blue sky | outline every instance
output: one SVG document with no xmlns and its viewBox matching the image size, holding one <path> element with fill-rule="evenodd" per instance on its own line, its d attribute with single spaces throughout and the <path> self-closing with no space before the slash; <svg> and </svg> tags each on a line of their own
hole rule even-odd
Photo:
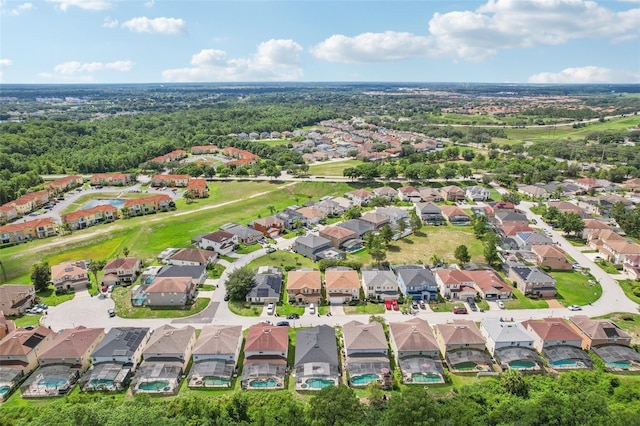
<svg viewBox="0 0 640 426">
<path fill-rule="evenodd" d="M 26 1 L 2 0 L 0 4 L 0 82 L 5 83 L 88 83 L 328 81 L 555 83 L 640 83 L 640 0 L 585 1 L 581 0 L 387 1 L 315 1 L 311 0 L 279 1 L 48 0 Z"/>
</svg>

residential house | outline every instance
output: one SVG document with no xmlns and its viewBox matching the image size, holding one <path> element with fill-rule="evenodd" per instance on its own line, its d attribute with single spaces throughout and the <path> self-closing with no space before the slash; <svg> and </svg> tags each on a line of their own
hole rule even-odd
<svg viewBox="0 0 640 426">
<path fill-rule="evenodd" d="M 480 371 L 491 371 L 492 362 L 485 350 L 485 340 L 473 321 L 469 320 L 454 320 L 453 322 L 444 324 L 436 324 L 434 327 L 434 335 L 438 344 L 441 353 L 451 371 L 459 372 Z"/>
<path fill-rule="evenodd" d="M 576 315 L 569 318 L 570 322 L 569 324 L 580 336 L 582 340 L 581 347 L 586 350 L 600 346 L 614 344 L 627 346 L 631 345 L 632 336 L 621 328 L 614 322 L 608 319 L 591 319 L 585 315 Z"/>
<path fill-rule="evenodd" d="M 322 212 L 327 216 L 340 216 L 345 212 L 346 208 L 339 203 L 333 199 L 324 199 L 314 204 L 313 207 L 318 210 Z"/>
<path fill-rule="evenodd" d="M 285 228 L 285 223 L 281 220 L 273 216 L 266 217 L 257 219 L 250 223 L 251 227 L 256 230 L 263 233 L 264 236 L 274 238 L 282 234 Z"/>
<path fill-rule="evenodd" d="M 512 237 L 514 244 L 514 250 L 519 248 L 515 238 L 518 233 L 532 233 L 537 231 L 527 225 L 506 225 L 496 229 L 499 234 L 505 237 Z"/>
<path fill-rule="evenodd" d="M 336 334 L 334 328 L 327 325 L 321 325 L 311 328 L 301 329 L 296 332 L 296 341 L 294 366 L 296 386 L 296 390 L 319 390 L 328 386 L 338 386 L 340 382 L 340 372 Z"/>
<path fill-rule="evenodd" d="M 391 206 L 392 207 L 384 207 L 378 208 L 375 212 L 382 215 L 387 217 L 391 226 L 393 227 L 397 227 L 399 221 L 404 221 L 405 225 L 409 226 L 409 216 L 408 211 L 400 208 Z"/>
<path fill-rule="evenodd" d="M 373 189 L 373 191 L 374 195 L 378 197 L 382 197 L 386 198 L 391 201 L 397 198 L 398 194 L 398 190 L 397 192 L 394 188 L 387 186 L 383 186 L 385 187 L 381 187 Z"/>
<path fill-rule="evenodd" d="M 13 223 L 1 226 L 0 227 L 0 243 L 4 244 L 8 243 L 23 242 L 30 241 L 36 239 L 41 239 L 57 235 L 58 231 L 58 226 L 52 218 L 45 218 L 19 223 Z"/>
<path fill-rule="evenodd" d="M 306 223 L 310 225 L 315 225 L 319 223 L 326 215 L 325 213 L 318 209 L 311 207 L 303 207 L 296 210 L 296 212 L 303 217 L 302 223 Z"/>
<path fill-rule="evenodd" d="M 164 155 L 159 156 L 149 160 L 149 162 L 166 163 L 173 161 L 177 161 L 186 157 L 187 155 L 186 151 L 179 149 L 170 152 Z"/>
<path fill-rule="evenodd" d="M 29 330 L 22 328 L 18 328 L 11 331 L 0 341 L 0 372 L 14 370 L 20 373 L 20 377 L 27 376 L 38 367 L 38 356 L 47 349 L 56 334 L 48 328 L 43 326 L 39 326 Z"/>
<path fill-rule="evenodd" d="M 172 200 L 170 196 L 165 194 L 160 194 L 142 198 L 128 199 L 124 201 L 122 210 L 127 209 L 126 216 L 154 213 L 161 211 L 167 211 L 171 206 Z"/>
<path fill-rule="evenodd" d="M 381 382 L 384 389 L 390 387 L 391 382 L 390 365 L 388 355 L 388 343 L 382 325 L 378 322 L 373 322 L 366 324 L 356 321 L 351 321 L 343 325 L 343 335 L 345 358 L 345 362 L 349 380 L 349 385 L 363 387 L 372 382 Z"/>
<path fill-rule="evenodd" d="M 108 261 L 102 270 L 103 274 L 102 283 L 106 285 L 111 285 L 130 284 L 135 282 L 141 271 L 142 265 L 141 259 L 137 258 L 126 257 L 124 258 L 119 258 Z"/>
<path fill-rule="evenodd" d="M 572 270 L 572 264 L 566 256 L 564 251 L 559 247 L 552 245 L 532 245 L 531 250 L 537 257 L 537 264 L 541 267 L 546 267 L 552 270 Z"/>
<path fill-rule="evenodd" d="M 235 326 L 221 325 L 205 325 L 195 345 L 193 352 L 193 362 L 188 381 L 188 387 L 230 387 L 239 357 L 243 339 L 242 329 L 240 325 Z"/>
<path fill-rule="evenodd" d="M 494 270 L 479 270 L 475 271 L 466 271 L 470 273 L 474 281 L 474 286 L 481 297 L 487 300 L 510 299 L 512 296 L 513 288 L 506 283 Z"/>
<path fill-rule="evenodd" d="M 432 202 L 427 202 L 425 203 L 415 203 L 415 207 L 417 215 L 421 218 L 424 223 L 430 225 L 442 225 L 446 221 L 439 206 Z"/>
<path fill-rule="evenodd" d="M 181 382 L 191 358 L 196 339 L 196 330 L 190 326 L 179 328 L 166 324 L 156 329 L 143 350 L 143 360 L 138 369 L 130 387 L 133 394 L 138 392 L 160 394 L 174 394 L 178 392 Z"/>
<path fill-rule="evenodd" d="M 520 322 L 508 322 L 501 319 L 492 318 L 482 320 L 480 326 L 480 332 L 486 340 L 487 349 L 500 365 L 505 369 L 509 368 L 519 370 L 539 370 L 542 366 L 542 361 L 533 348 L 534 338 Z"/>
<path fill-rule="evenodd" d="M 360 283 L 357 271 L 344 267 L 336 267 L 334 268 L 330 268 L 325 271 L 325 285 L 326 297 L 330 304 L 342 304 L 350 301 L 359 299 L 360 289 Z"/>
<path fill-rule="evenodd" d="M 413 300 L 422 300 L 426 301 L 433 300 L 437 300 L 438 296 L 438 288 L 436 280 L 432 272 L 421 265 L 399 265 L 391 267 L 397 276 L 398 285 L 405 297 L 409 297 Z"/>
<path fill-rule="evenodd" d="M 561 214 L 573 213 L 578 214 L 582 219 L 590 217 L 583 209 L 570 202 L 564 201 L 548 201 L 548 208 L 553 207 L 557 209 Z"/>
<path fill-rule="evenodd" d="M 328 226 L 319 231 L 319 236 L 326 239 L 330 241 L 332 246 L 337 249 L 342 248 L 345 242 L 357 238 L 357 234 L 353 231 L 349 229 L 337 226 Z"/>
<path fill-rule="evenodd" d="M 173 265 L 181 265 L 185 266 L 192 265 L 197 265 L 206 266 L 215 263 L 217 259 L 217 253 L 212 251 L 200 249 L 192 249 L 184 248 L 179 250 L 168 258 L 165 263 Z"/>
<path fill-rule="evenodd" d="M 435 271 L 435 278 L 442 297 L 457 300 L 465 300 L 470 297 L 475 298 L 478 292 L 475 288 L 475 283 L 471 274 L 466 271 L 455 269 L 440 269 Z"/>
<path fill-rule="evenodd" d="M 541 199 L 545 200 L 549 198 L 549 194 L 547 190 L 535 185 L 517 185 L 517 192 L 525 195 L 533 199 Z"/>
<path fill-rule="evenodd" d="M 551 297 L 555 297 L 557 293 L 555 279 L 536 266 L 514 265 L 509 269 L 508 277 L 516 284 L 519 291 L 526 296 L 542 297 L 544 298 Z"/>
<path fill-rule="evenodd" d="M 16 329 L 16 327 L 14 321 L 10 320 L 7 319 L 3 311 L 1 309 L 0 312 L 0 340 L 6 336 L 9 333 Z"/>
<path fill-rule="evenodd" d="M 351 200 L 358 206 L 365 205 L 369 202 L 374 195 L 370 192 L 362 189 L 358 189 L 347 193 L 344 196 Z"/>
<path fill-rule="evenodd" d="M 589 368 L 593 365 L 591 359 L 586 352 L 581 349 L 582 339 L 580 335 L 562 318 L 546 318 L 539 320 L 526 320 L 522 324 L 534 339 L 533 348 L 544 355 L 549 361 L 551 367 L 557 369 L 568 369 Z"/>
<path fill-rule="evenodd" d="M 31 285 L 5 284 L 0 286 L 0 312 L 3 312 L 5 316 L 15 316 L 23 314 L 27 309 L 31 307 L 35 298 L 35 287 Z"/>
<path fill-rule="evenodd" d="M 520 213 L 508 212 L 501 213 L 495 213 L 494 220 L 497 225 L 501 227 L 512 226 L 528 226 L 529 222 L 526 215 Z"/>
<path fill-rule="evenodd" d="M 402 201 L 417 202 L 422 202 L 422 196 L 419 191 L 419 190 L 412 186 L 405 186 L 399 188 L 397 192 L 398 199 Z"/>
<path fill-rule="evenodd" d="M 443 201 L 443 197 L 441 193 L 438 189 L 430 187 L 424 187 L 419 189 L 420 194 L 423 201 L 428 202 L 438 202 Z"/>
<path fill-rule="evenodd" d="M 68 291 L 86 287 L 90 281 L 87 266 L 84 261 L 68 261 L 51 267 L 51 281 L 55 287 L 56 291 Z"/>
<path fill-rule="evenodd" d="M 374 232 L 374 225 L 370 222 L 365 221 L 360 219 L 352 219 L 336 224 L 337 228 L 338 227 L 349 230 L 355 233 L 355 238 L 362 239 L 364 235 L 368 232 Z"/>
<path fill-rule="evenodd" d="M 18 212 L 15 206 L 9 204 L 5 204 L 0 206 L 0 225 L 5 224 L 14 220 L 18 217 Z"/>
<path fill-rule="evenodd" d="M 151 334 L 151 328 L 133 328 L 124 327 L 120 328 L 112 328 L 107 334 L 91 355 L 92 367 L 81 379 L 82 391 L 119 391 L 124 389 L 130 379 L 131 374 L 135 371 L 142 358 L 142 352 Z"/>
<path fill-rule="evenodd" d="M 68 365 L 82 373 L 88 369 L 91 361 L 91 355 L 105 337 L 105 330 L 102 328 L 88 328 L 84 326 L 78 326 L 74 328 L 63 329 L 54 336 L 51 342 L 40 354 L 38 358 L 40 367 L 51 365 Z"/>
<path fill-rule="evenodd" d="M 281 270 L 279 268 L 268 266 L 259 267 L 254 277 L 254 284 L 253 286 L 246 296 L 246 301 L 252 303 L 277 303 L 280 299 L 280 295 L 282 290 L 283 278 Z"/>
<path fill-rule="evenodd" d="M 100 173 L 98 174 L 94 174 L 90 179 L 90 184 L 94 186 L 100 185 L 105 186 L 123 186 L 131 184 L 131 175 L 122 173 Z"/>
<path fill-rule="evenodd" d="M 190 178 L 185 191 L 190 191 L 190 192 L 194 198 L 205 198 L 209 196 L 207 181 L 201 178 Z"/>
<path fill-rule="evenodd" d="M 600 251 L 609 261 L 616 265 L 622 265 L 628 256 L 632 256 L 640 254 L 640 245 L 625 239 L 624 240 L 612 239 L 606 239 L 602 241 L 602 247 Z"/>
<path fill-rule="evenodd" d="M 280 212 L 275 215 L 277 219 L 281 220 L 284 224 L 285 228 L 290 230 L 293 229 L 298 229 L 304 226 L 307 226 L 308 224 L 305 217 L 296 210 L 301 207 L 293 205 L 287 208 Z"/>
<path fill-rule="evenodd" d="M 340 257 L 342 254 L 333 248 L 330 240 L 320 236 L 312 234 L 308 234 L 308 235 L 297 237 L 293 243 L 292 250 L 297 253 L 310 259 L 315 262 L 322 258 L 329 258 L 334 255 Z"/>
<path fill-rule="evenodd" d="M 82 210 L 78 210 L 67 214 L 61 215 L 61 220 L 63 224 L 68 224 L 69 229 L 72 230 L 84 229 L 100 223 L 112 221 L 118 219 L 118 209 L 114 206 L 107 204 L 105 204 Z"/>
<path fill-rule="evenodd" d="M 83 184 L 83 180 L 82 176 L 76 175 L 66 176 L 44 184 L 44 188 L 49 192 L 58 194 L 64 192 L 82 185 Z"/>
<path fill-rule="evenodd" d="M 634 193 L 640 193 L 640 178 L 633 178 L 627 180 L 623 182 L 622 186 L 628 191 Z"/>
<path fill-rule="evenodd" d="M 628 255 L 625 259 L 623 266 L 623 272 L 629 275 L 632 279 L 639 280 L 640 278 L 640 255 Z"/>
<path fill-rule="evenodd" d="M 301 270 L 288 271 L 287 287 L 287 293 L 289 301 L 294 303 L 303 304 L 315 303 L 317 306 L 322 298 L 321 291 L 321 276 L 320 271 L 314 270 Z"/>
<path fill-rule="evenodd" d="M 391 347 L 396 359 L 397 364 L 402 372 L 403 381 L 405 384 L 444 383 L 444 372 L 439 355 L 439 347 L 432 330 L 427 321 L 419 318 L 414 318 L 405 322 L 393 322 L 389 324 L 390 338 Z"/>
<path fill-rule="evenodd" d="M 237 224 L 230 224 L 230 226 L 225 226 L 221 227 L 221 229 L 234 235 L 237 237 L 238 241 L 246 245 L 254 244 L 255 243 L 264 237 L 263 233 L 256 230 L 245 225 Z"/>
<path fill-rule="evenodd" d="M 35 192 L 31 192 L 21 196 L 15 200 L 5 204 L 5 205 L 9 205 L 14 207 L 19 215 L 25 215 L 32 211 L 49 202 L 50 196 L 48 191 L 39 191 Z"/>
<path fill-rule="evenodd" d="M 376 212 L 371 212 L 371 211 L 362 215 L 360 219 L 367 222 L 371 223 L 376 231 L 380 230 L 383 226 L 390 224 L 390 220 L 389 217 Z"/>
<path fill-rule="evenodd" d="M 144 291 L 146 298 L 145 302 L 149 307 L 172 306 L 184 306 L 191 301 L 195 299 L 196 295 L 196 286 L 193 282 L 191 277 L 156 277 Z"/>
<path fill-rule="evenodd" d="M 369 299 L 390 300 L 397 299 L 399 295 L 397 278 L 393 272 L 389 270 L 367 269 L 361 269 L 362 283 L 362 287 L 364 290 L 365 297 Z"/>
<path fill-rule="evenodd" d="M 190 150 L 192 155 L 214 154 L 218 153 L 219 149 L 216 145 L 201 145 L 197 146 L 192 146 Z"/>
<path fill-rule="evenodd" d="M 440 188 L 440 193 L 443 200 L 448 201 L 452 201 L 456 202 L 464 200 L 466 195 L 464 190 L 460 187 L 453 185 L 448 186 Z"/>
<path fill-rule="evenodd" d="M 537 232 L 517 232 L 514 238 L 519 250 L 531 250 L 532 246 L 539 245 L 552 245 L 554 244 L 552 239 L 541 233 Z"/>
<path fill-rule="evenodd" d="M 287 367 L 288 345 L 289 341 L 288 332 L 289 328 L 285 326 L 272 326 L 264 323 L 260 323 L 249 327 L 244 348 L 244 358 L 241 382 L 242 389 L 283 389 Z"/>
<path fill-rule="evenodd" d="M 510 202 L 504 201 L 493 202 L 487 203 L 487 211 L 489 216 L 493 216 L 499 213 L 516 213 L 516 208 L 514 204 Z"/>
<path fill-rule="evenodd" d="M 490 191 L 482 186 L 471 186 L 466 188 L 465 193 L 466 198 L 473 201 L 485 201 L 490 199 Z"/>
<path fill-rule="evenodd" d="M 164 266 L 158 272 L 155 277 L 158 278 L 175 278 L 188 277 L 196 287 L 203 285 L 208 277 L 206 266 L 202 265 L 170 265 Z"/>
<path fill-rule="evenodd" d="M 191 179 L 191 176 L 187 174 L 159 174 L 152 177 L 151 181 L 150 186 L 155 187 L 187 187 Z"/>
<path fill-rule="evenodd" d="M 202 236 L 198 244 L 198 248 L 210 251 L 212 250 L 222 255 L 226 255 L 234 251 L 235 248 L 238 244 L 238 237 L 230 232 L 219 230 L 212 233 L 206 234 Z"/>
<path fill-rule="evenodd" d="M 604 241 L 625 241 L 625 238 L 618 234 L 612 229 L 592 229 L 587 233 L 586 237 L 589 247 L 602 253 L 603 249 Z M 604 253 L 606 257 L 609 253 Z"/>
<path fill-rule="evenodd" d="M 442 215 L 453 225 L 468 225 L 470 222 L 470 218 L 468 214 L 463 210 L 456 206 L 448 205 L 444 205 L 441 207 Z"/>
</svg>

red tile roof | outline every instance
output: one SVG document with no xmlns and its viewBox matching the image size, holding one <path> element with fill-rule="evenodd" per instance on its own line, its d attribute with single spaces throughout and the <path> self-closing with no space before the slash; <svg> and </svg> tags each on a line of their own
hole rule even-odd
<svg viewBox="0 0 640 426">
<path fill-rule="evenodd" d="M 77 211 L 62 215 L 62 221 L 65 222 L 74 221 L 82 217 L 88 217 L 100 212 L 106 213 L 110 212 L 115 215 L 117 214 L 117 207 L 110 205 L 99 205 L 92 208 Z"/>
</svg>

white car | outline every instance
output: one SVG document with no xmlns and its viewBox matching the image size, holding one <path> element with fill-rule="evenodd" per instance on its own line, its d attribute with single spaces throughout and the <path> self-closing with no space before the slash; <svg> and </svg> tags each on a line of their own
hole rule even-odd
<svg viewBox="0 0 640 426">
<path fill-rule="evenodd" d="M 571 311 L 578 311 L 582 310 L 582 307 L 578 305 L 571 305 L 567 308 Z"/>
<path fill-rule="evenodd" d="M 316 308 L 314 303 L 311 303 L 309 306 L 309 312 L 312 316 L 313 315 L 316 313 Z"/>
<path fill-rule="evenodd" d="M 273 303 L 269 303 L 267 306 L 267 314 L 269 315 L 273 315 L 275 311 L 275 304 Z"/>
<path fill-rule="evenodd" d="M 498 299 L 497 304 L 500 309 L 505 309 L 505 306 L 503 302 L 499 300 Z"/>
</svg>

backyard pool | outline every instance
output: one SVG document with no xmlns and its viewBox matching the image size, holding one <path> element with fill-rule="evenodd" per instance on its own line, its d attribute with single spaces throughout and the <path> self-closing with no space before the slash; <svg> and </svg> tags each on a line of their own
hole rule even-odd
<svg viewBox="0 0 640 426">
<path fill-rule="evenodd" d="M 38 386 L 40 386 L 45 387 L 49 389 L 58 389 L 63 387 L 68 384 L 67 380 L 63 378 L 44 378 L 37 382 Z"/>
<path fill-rule="evenodd" d="M 204 381 L 204 386 L 214 386 L 218 387 L 223 386 L 229 386 L 230 382 L 231 381 L 217 378 L 209 377 L 205 377 L 203 383 Z"/>
<path fill-rule="evenodd" d="M 320 379 L 310 379 L 306 381 L 306 385 L 311 389 L 321 389 L 330 386 L 334 386 L 335 384 L 336 383 L 332 380 Z"/>
<path fill-rule="evenodd" d="M 365 375 L 355 376 L 351 378 L 351 382 L 353 385 L 364 386 L 365 386 L 374 381 L 378 380 L 378 375 L 374 374 L 363 374 Z"/>
<path fill-rule="evenodd" d="M 415 383 L 438 383 L 442 381 L 442 379 L 439 375 L 431 374 L 417 373 L 412 375 L 412 381 Z"/>
<path fill-rule="evenodd" d="M 267 378 L 269 379 L 256 379 L 249 381 L 249 387 L 258 388 L 272 388 L 277 386 L 278 385 L 278 381 L 276 379 L 272 378 Z"/>
<path fill-rule="evenodd" d="M 86 203 L 82 208 L 82 210 L 86 210 L 92 208 L 102 205 L 110 205 L 119 208 L 124 204 L 124 200 L 122 199 L 94 199 Z"/>
<path fill-rule="evenodd" d="M 577 361 L 568 359 L 564 359 L 564 360 L 553 361 L 550 363 L 552 367 L 559 368 L 572 368 L 583 367 L 584 363 Z"/>
<path fill-rule="evenodd" d="M 0 399 L 4 398 L 5 395 L 9 392 L 11 388 L 8 386 L 4 386 L 0 387 Z"/>
<path fill-rule="evenodd" d="M 617 362 L 612 362 L 606 363 L 606 367 L 611 368 L 627 370 L 631 368 L 631 362 L 629 361 L 615 361 Z"/>
<path fill-rule="evenodd" d="M 478 369 L 479 367 L 476 363 L 472 362 L 461 362 L 463 363 L 456 364 L 452 367 L 456 370 L 465 371 L 470 371 Z"/>
<path fill-rule="evenodd" d="M 168 381 L 164 380 L 156 380 L 158 381 L 143 382 L 138 385 L 138 389 L 142 391 L 153 392 L 167 392 L 171 390 L 170 386 Z"/>
<path fill-rule="evenodd" d="M 513 369 L 531 369 L 535 367 L 536 363 L 532 361 L 522 360 L 517 360 L 509 363 L 509 367 Z"/>
<path fill-rule="evenodd" d="M 88 384 L 88 387 L 99 390 L 102 389 L 107 389 L 111 388 L 115 385 L 114 384 L 113 380 L 107 379 L 93 379 L 95 380 L 91 380 Z"/>
</svg>

